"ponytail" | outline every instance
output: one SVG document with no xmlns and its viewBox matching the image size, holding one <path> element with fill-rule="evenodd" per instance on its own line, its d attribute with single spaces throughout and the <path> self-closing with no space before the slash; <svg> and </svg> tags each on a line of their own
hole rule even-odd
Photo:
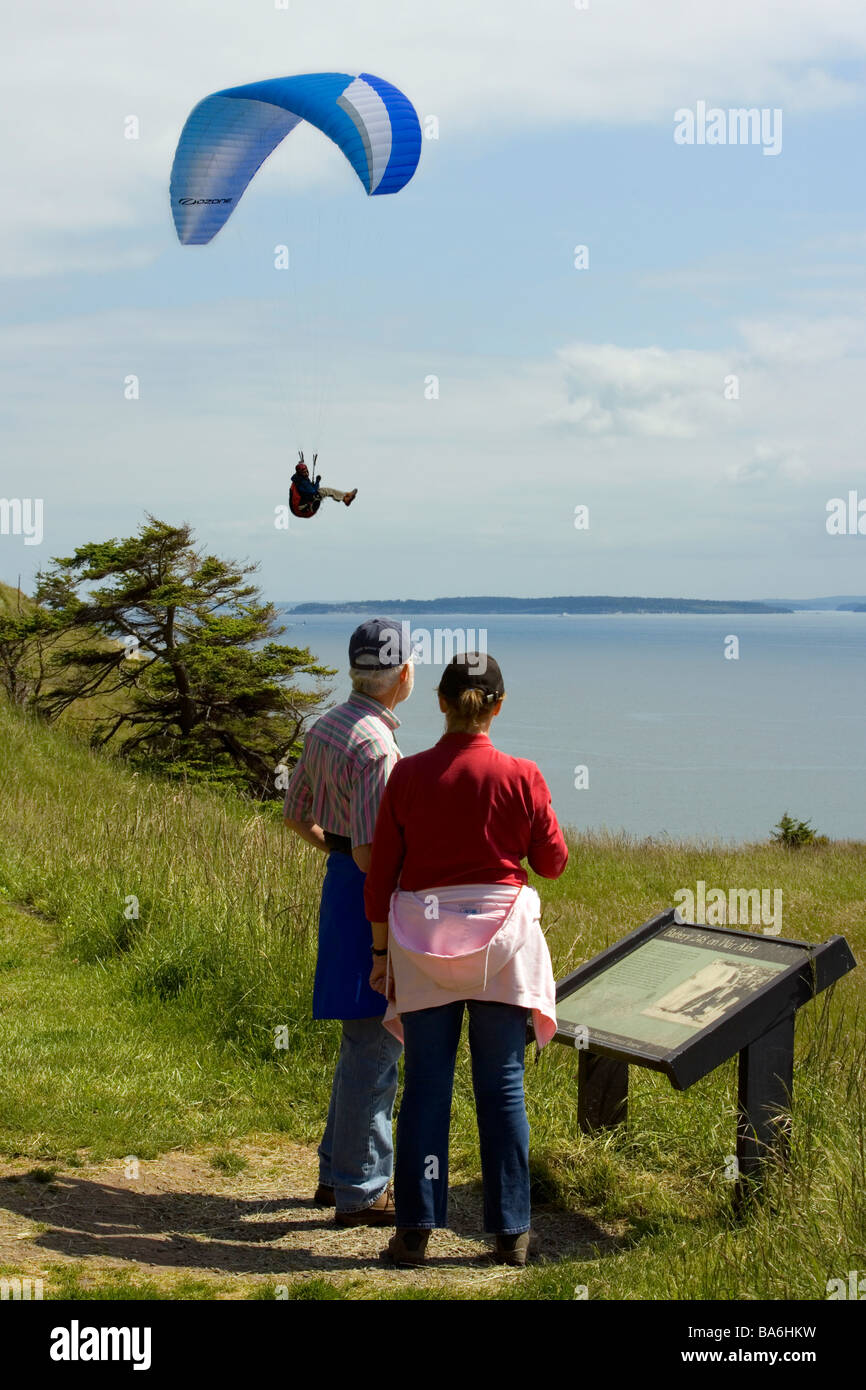
<svg viewBox="0 0 866 1390">
<path fill-rule="evenodd" d="M 447 728 L 448 732 L 464 732 L 469 733 L 486 732 L 491 722 L 492 711 L 497 701 L 488 699 L 486 692 L 476 687 L 462 690 L 454 699 L 445 698 Z"/>
</svg>

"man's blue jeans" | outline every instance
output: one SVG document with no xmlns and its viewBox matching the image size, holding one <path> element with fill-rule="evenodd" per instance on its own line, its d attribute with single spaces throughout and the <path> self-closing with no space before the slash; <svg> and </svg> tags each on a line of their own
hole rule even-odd
<svg viewBox="0 0 866 1390">
<path fill-rule="evenodd" d="M 337 1211 L 357 1211 L 372 1205 L 388 1187 L 393 1171 L 392 1116 L 398 1080 L 398 1062 L 403 1047 L 384 1027 L 379 1017 L 343 1020 L 341 1047 L 335 1071 L 325 1132 L 318 1150 L 320 1163 L 320 1184 L 334 1187 Z"/>
<path fill-rule="evenodd" d="M 448 1148 L 454 1071 L 465 1001 L 402 1014 L 405 1052 L 404 1089 L 398 1121 L 394 1185 L 397 1226 L 424 1230 L 447 1226 Z M 529 1137 L 523 1089 L 527 1010 L 499 1002 L 468 1000 L 469 1038 L 480 1145 L 484 1200 L 484 1230 L 491 1233 L 514 1234 L 528 1231 L 530 1224 Z"/>
</svg>

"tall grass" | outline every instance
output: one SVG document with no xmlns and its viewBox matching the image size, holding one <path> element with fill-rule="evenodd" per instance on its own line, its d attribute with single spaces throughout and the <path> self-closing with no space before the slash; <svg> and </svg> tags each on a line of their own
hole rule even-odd
<svg viewBox="0 0 866 1390">
<path fill-rule="evenodd" d="M 58 923 L 65 948 L 84 961 L 122 959 L 131 989 L 169 999 L 182 995 L 209 1010 L 216 1033 L 251 1048 L 273 1051 L 275 1026 L 298 1029 L 308 1011 L 315 957 L 317 883 L 323 866 L 316 854 L 286 832 L 272 811 L 190 787 L 148 780 L 63 735 L 11 716 L 5 709 L 0 714 L 2 793 L 0 800 L 0 882 L 10 898 L 29 905 Z"/>
</svg>

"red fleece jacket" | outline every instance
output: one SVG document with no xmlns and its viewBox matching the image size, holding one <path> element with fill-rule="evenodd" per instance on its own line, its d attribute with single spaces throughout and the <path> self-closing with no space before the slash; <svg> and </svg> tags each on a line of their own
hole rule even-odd
<svg viewBox="0 0 866 1390">
<path fill-rule="evenodd" d="M 509 756 L 496 748 L 486 734 L 445 734 L 433 748 L 401 760 L 393 770 L 385 788 L 375 827 L 371 866 L 365 882 L 365 910 L 369 921 L 387 921 L 391 893 L 398 887 L 409 892 L 462 883 L 526 884 L 528 875 L 521 862 L 524 858 L 541 877 L 556 878 L 564 871 L 569 855 L 552 806 L 549 789 L 538 767 L 529 760 Z"/>
</svg>

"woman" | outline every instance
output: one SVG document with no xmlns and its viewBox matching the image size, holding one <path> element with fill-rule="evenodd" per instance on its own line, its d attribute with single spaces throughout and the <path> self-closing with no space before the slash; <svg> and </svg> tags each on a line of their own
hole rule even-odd
<svg viewBox="0 0 866 1390">
<path fill-rule="evenodd" d="M 524 1265 L 529 1243 L 530 1210 L 528 1138 L 523 1083 L 528 1011 L 532 1011 L 537 1042 L 543 1047 L 555 1031 L 555 989 L 549 954 L 541 929 L 538 895 L 528 885 L 523 859 L 542 877 L 557 878 L 569 858 L 544 779 L 534 762 L 505 755 L 492 745 L 488 729 L 501 709 L 505 694 L 499 664 L 482 653 L 459 654 L 445 669 L 437 691 L 447 730 L 435 747 L 402 760 L 393 770 L 380 806 L 365 889 L 366 914 L 372 925 L 374 964 L 369 983 L 391 997 L 383 1023 L 405 1042 L 404 1092 L 398 1121 L 395 1187 L 397 1232 L 382 1255 L 400 1264 L 423 1264 L 430 1230 L 447 1225 L 448 1141 L 454 1069 L 464 1010 L 469 1011 L 469 1039 L 481 1150 L 485 1229 L 496 1234 L 494 1258 L 501 1263 Z"/>
</svg>

